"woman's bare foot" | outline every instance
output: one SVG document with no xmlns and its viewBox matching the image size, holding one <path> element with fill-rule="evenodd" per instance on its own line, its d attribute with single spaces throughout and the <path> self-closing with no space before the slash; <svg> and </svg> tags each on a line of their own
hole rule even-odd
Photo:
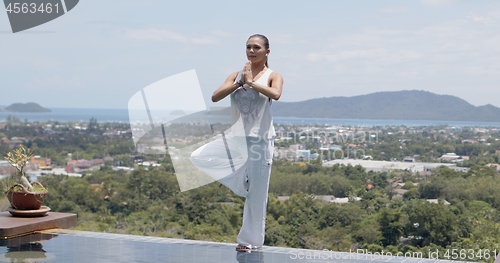
<svg viewBox="0 0 500 263">
<path fill-rule="evenodd" d="M 251 250 L 251 248 L 247 246 L 239 244 L 238 244 L 236 248 L 236 251 L 243 252 L 247 252 Z"/>
</svg>

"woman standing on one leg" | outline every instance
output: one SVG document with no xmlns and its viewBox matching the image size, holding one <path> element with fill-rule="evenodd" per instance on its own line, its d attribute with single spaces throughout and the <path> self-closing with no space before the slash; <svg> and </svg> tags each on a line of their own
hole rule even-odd
<svg viewBox="0 0 500 263">
<path fill-rule="evenodd" d="M 248 154 L 248 160 L 242 168 L 231 175 L 218 181 L 228 187 L 236 193 L 241 193 L 240 189 L 246 189 L 246 193 L 238 195 L 246 196 L 242 227 L 237 238 L 238 245 L 236 249 L 240 251 L 246 251 L 253 248 L 262 246 L 264 242 L 266 212 L 270 174 L 271 170 L 274 145 L 275 130 L 273 124 L 271 106 L 273 100 L 278 100 L 282 93 L 283 79 L 281 75 L 268 68 L 268 57 L 270 52 L 268 39 L 262 35 L 251 35 L 247 41 L 246 46 L 246 54 L 248 59 L 242 71 L 233 73 L 225 81 L 213 94 L 212 101 L 216 102 L 230 95 L 231 101 L 232 114 L 236 119 L 241 118 L 245 131 Z M 192 155 L 192 160 L 204 160 L 204 151 L 206 158 L 211 152 L 207 149 L 216 149 L 217 147 L 206 146 L 205 150 L 201 149 Z M 193 161 L 198 166 L 200 162 Z"/>
</svg>

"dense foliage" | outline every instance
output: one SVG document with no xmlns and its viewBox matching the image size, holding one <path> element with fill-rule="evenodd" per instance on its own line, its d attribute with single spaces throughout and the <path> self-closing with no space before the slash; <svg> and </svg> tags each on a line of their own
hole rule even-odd
<svg viewBox="0 0 500 263">
<path fill-rule="evenodd" d="M 422 252 L 424 257 L 438 249 L 441 257 L 446 259 L 445 249 L 500 249 L 500 179 L 496 171 L 483 165 L 487 163 L 499 163 L 496 151 L 500 147 L 493 134 L 489 144 L 464 144 L 462 140 L 479 135 L 463 129 L 452 136 L 435 128 L 425 128 L 418 134 L 407 128 L 403 133 L 387 128 L 382 130 L 377 142 L 366 146 L 368 153 L 381 160 L 417 154 L 421 160 L 435 161 L 437 156 L 449 152 L 471 156 L 462 165 L 471 168 L 467 173 L 441 167 L 426 175 L 414 174 L 407 171 L 367 172 L 362 166 L 340 165 L 324 168 L 319 160 L 304 163 L 275 160 L 272 172 L 266 224 L 266 245 L 341 251 L 364 249 L 374 252 Z M 159 160 L 161 167 L 137 167 L 133 172 L 112 169 L 113 162 L 84 174 L 82 178 L 62 175 L 47 175 L 38 179 L 50 190 L 45 202 L 54 211 L 78 213 L 78 229 L 85 230 L 228 242 L 234 242 L 241 224 L 244 199 L 233 195 L 231 191 L 217 182 L 186 192 L 180 192 L 169 157 L 151 155 L 143 158 Z M 68 153 L 89 159 L 111 156 L 122 165 L 134 166 L 130 156 L 135 151 L 129 134 L 118 136 L 101 136 L 104 132 L 114 129 L 127 129 L 125 124 L 99 124 L 94 120 L 88 123 L 87 130 L 76 130 L 67 125 L 53 124 L 50 130 L 35 125 L 9 124 L 0 130 L 0 137 L 25 137 L 27 145 L 37 154 L 51 157 L 56 164 L 63 165 Z M 393 198 L 395 193 L 390 180 L 401 179 L 407 192 L 401 197 Z M 347 197 L 349 202 L 341 204 L 322 201 L 318 195 L 331 195 L 338 198 Z M 0 155 L 9 150 L 7 145 L 0 143 Z M 486 259 L 476 255 L 475 260 L 492 262 L 494 258 Z M 430 203 L 425 199 L 438 199 L 439 203 Z M 290 196 L 284 202 L 282 196 Z"/>
</svg>

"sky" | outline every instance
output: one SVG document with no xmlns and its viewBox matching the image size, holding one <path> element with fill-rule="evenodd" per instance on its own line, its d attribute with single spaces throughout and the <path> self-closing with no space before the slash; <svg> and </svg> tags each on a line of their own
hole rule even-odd
<svg viewBox="0 0 500 263">
<path fill-rule="evenodd" d="M 300 1 L 228 1 L 183 1 L 143 0 L 139 1 L 81 0 L 73 10 L 54 20 L 23 32 L 12 33 L 6 12 L 0 12 L 0 105 L 34 102 L 49 108 L 107 108 L 126 109 L 130 98 L 143 88 L 162 79 L 194 69 L 207 106 L 229 106 L 228 98 L 214 105 L 210 100 L 211 95 L 231 73 L 242 69 L 246 61 L 245 46 L 248 36 L 257 33 L 266 35 L 270 41 L 269 67 L 284 77 L 283 93 L 280 100 L 288 102 L 335 96 L 353 96 L 385 91 L 423 90 L 438 94 L 454 95 L 476 106 L 491 104 L 500 108 L 500 2 L 489 0 L 338 1 L 322 0 Z"/>
</svg>

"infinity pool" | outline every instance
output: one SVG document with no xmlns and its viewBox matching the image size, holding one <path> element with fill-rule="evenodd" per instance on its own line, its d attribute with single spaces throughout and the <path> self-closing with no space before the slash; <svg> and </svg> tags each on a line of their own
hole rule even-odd
<svg viewBox="0 0 500 263">
<path fill-rule="evenodd" d="M 38 233 L 27 236 L 4 240 L 0 240 L 0 262 L 149 262 L 163 262 L 222 263 L 226 262 L 251 263 L 282 263 L 289 262 L 300 263 L 304 262 L 311 263 L 341 262 L 346 263 L 361 262 L 453 262 L 441 260 L 416 258 L 402 258 L 353 253 L 309 250 L 273 247 L 265 247 L 248 253 L 235 251 L 235 244 L 152 237 L 113 234 L 67 230 L 57 230 L 48 232 Z"/>
</svg>

